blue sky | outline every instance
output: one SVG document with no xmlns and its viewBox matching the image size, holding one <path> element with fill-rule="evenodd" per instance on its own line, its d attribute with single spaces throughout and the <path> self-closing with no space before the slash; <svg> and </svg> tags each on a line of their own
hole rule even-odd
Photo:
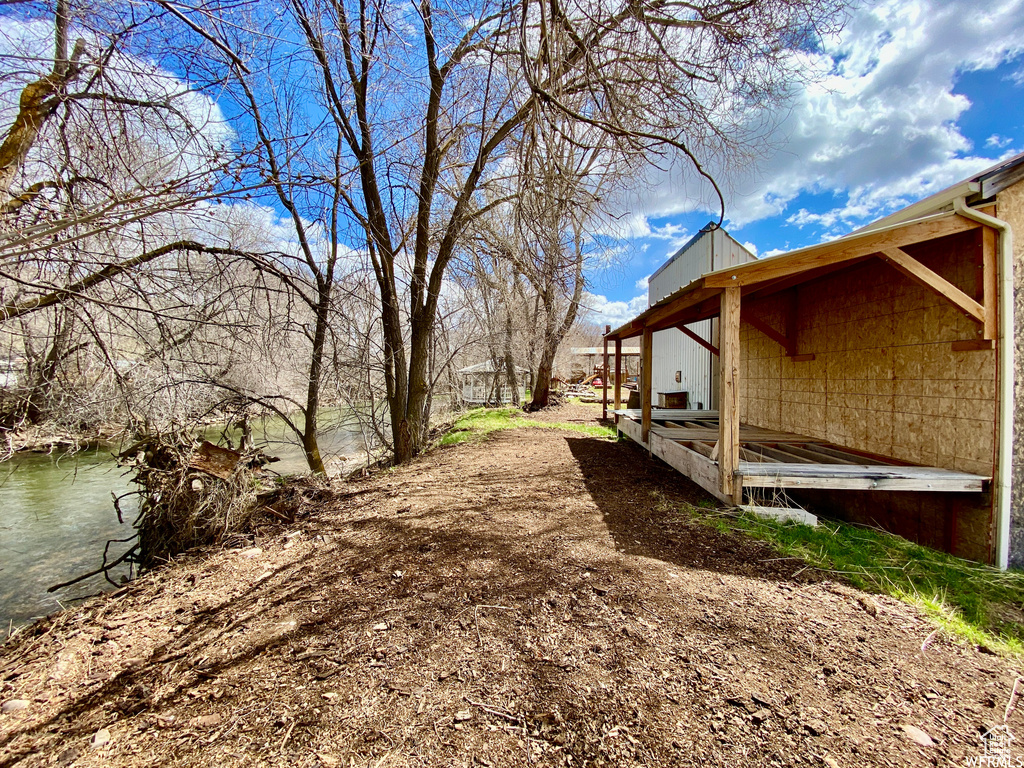
<svg viewBox="0 0 1024 768">
<path fill-rule="evenodd" d="M 727 188 L 726 230 L 762 257 L 839 236 L 969 176 L 1007 156 L 1024 151 L 1024 0 L 980 3 L 975 0 L 894 0 L 863 3 L 852 11 L 843 33 L 824 42 L 823 51 L 806 62 L 812 81 L 798 87 L 790 109 L 756 162 L 720 170 L 717 175 Z M 646 278 L 707 221 L 718 218 L 718 211 L 700 203 L 700 192 L 685 178 L 669 173 L 657 177 L 647 190 L 624 205 L 622 220 L 632 236 L 622 263 L 592 275 L 588 302 L 594 322 L 616 326 L 646 308 Z"/>
</svg>

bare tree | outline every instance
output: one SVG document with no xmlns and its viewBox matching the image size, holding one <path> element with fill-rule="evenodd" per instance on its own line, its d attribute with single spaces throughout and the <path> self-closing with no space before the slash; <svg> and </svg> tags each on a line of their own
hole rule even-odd
<svg viewBox="0 0 1024 768">
<path fill-rule="evenodd" d="M 379 294 L 384 348 L 384 374 L 396 461 L 406 461 L 423 448 L 429 417 L 431 356 L 440 299 L 449 267 L 473 219 L 487 211 L 483 190 L 503 176 L 527 125 L 570 124 L 588 128 L 572 135 L 585 146 L 652 160 L 681 156 L 708 179 L 707 162 L 743 145 L 759 127 L 752 118 L 761 105 L 778 103 L 800 68 L 791 48 L 809 43 L 836 20 L 838 0 L 753 0 L 686 3 L 669 0 L 581 0 L 567 4 L 515 0 L 482 0 L 438 6 L 423 0 L 411 8 L 382 0 L 356 3 L 345 0 L 289 0 L 286 13 L 250 20 L 247 31 L 273 41 L 265 65 L 287 74 L 280 89 L 292 102 L 301 91 L 309 127 L 325 151 L 336 149 L 352 176 L 338 182 L 337 192 L 359 233 L 354 234 L 372 264 Z M 282 195 L 280 203 L 298 219 L 317 210 L 335 210 L 329 198 Z M 305 172 L 280 161 L 268 170 L 277 184 L 295 184 Z M 221 25 L 217 35 L 236 51 L 241 45 L 230 24 Z M 228 60 L 244 89 L 247 77 Z"/>
<path fill-rule="evenodd" d="M 22 104 L 3 139 L 0 262 L 7 289 L 0 300 L 9 320 L 82 302 L 104 307 L 139 275 L 159 274 L 165 259 L 196 255 L 249 260 L 299 307 L 286 326 L 301 330 L 308 346 L 304 396 L 273 402 L 301 436 L 311 469 L 322 470 L 316 436 L 340 272 L 349 259 L 368 261 L 376 284 L 380 362 L 395 460 L 405 462 L 425 446 L 434 386 L 445 370 L 440 321 L 450 268 L 475 221 L 505 204 L 519 176 L 543 184 L 552 162 L 573 169 L 553 148 L 564 138 L 584 165 L 683 160 L 710 181 L 707 164 L 742 149 L 758 134 L 763 106 L 777 104 L 800 69 L 793 52 L 835 21 L 839 0 L 734 0 L 694 3 L 671 0 L 575 0 L 567 5 L 526 0 L 482 0 L 437 6 L 426 0 L 409 7 L 387 1 L 289 0 L 282 9 L 206 2 L 187 8 L 165 2 L 104 7 L 102 18 L 61 0 L 54 11 L 54 55 L 23 70 Z M 160 218 L 175 210 L 202 214 L 198 201 L 251 189 L 286 217 L 295 246 L 275 254 L 249 254 L 231 244 L 170 237 Z M 590 243 L 585 218 L 579 217 L 538 248 L 541 268 L 555 275 L 547 294 L 563 296 L 563 314 L 545 311 L 546 339 L 559 340 L 571 323 L 582 287 L 582 267 L 558 271 Z M 162 40 L 177 34 L 180 66 L 190 81 L 232 100 L 230 133 L 212 103 L 132 51 L 154 27 Z M 164 303 L 138 293 L 127 305 L 165 314 Z M 539 194 L 531 197 L 550 222 L 560 217 Z M 521 152 L 539 146 L 532 159 Z"/>
</svg>

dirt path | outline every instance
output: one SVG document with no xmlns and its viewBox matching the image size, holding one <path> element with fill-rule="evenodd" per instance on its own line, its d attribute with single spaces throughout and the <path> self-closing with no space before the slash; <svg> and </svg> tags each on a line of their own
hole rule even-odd
<svg viewBox="0 0 1024 768">
<path fill-rule="evenodd" d="M 761 545 L 682 519 L 667 510 L 672 504 L 703 499 L 702 492 L 635 447 L 548 429 L 522 429 L 497 433 L 486 441 L 436 452 L 409 466 L 345 487 L 336 503 L 294 531 L 266 532 L 253 549 L 191 556 L 123 591 L 51 621 L 0 652 L 0 701 L 25 700 L 28 707 L 0 716 L 0 765 L 149 766 L 376 766 L 961 765 L 981 752 L 980 730 L 1001 722 L 1018 672 L 1006 661 L 934 636 L 929 624 L 906 605 L 819 580 Z M 544 418 L 561 421 L 592 417 L 596 410 L 574 407 Z M 1023 704 L 1009 718 L 1024 744 Z"/>
</svg>

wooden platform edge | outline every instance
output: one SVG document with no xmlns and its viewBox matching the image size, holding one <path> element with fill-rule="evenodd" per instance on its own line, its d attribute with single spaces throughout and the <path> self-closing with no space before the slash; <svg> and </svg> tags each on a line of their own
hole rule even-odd
<svg viewBox="0 0 1024 768">
<path fill-rule="evenodd" d="M 849 475 L 815 476 L 810 475 L 762 474 L 747 474 L 741 470 L 744 487 L 808 489 L 857 490 L 888 491 L 940 492 L 979 492 L 984 490 L 984 479 L 980 477 L 970 479 L 960 478 L 941 478 L 927 479 L 907 477 L 876 477 Z"/>
<path fill-rule="evenodd" d="M 731 505 L 732 500 L 720 492 L 718 463 L 684 446 L 653 433 L 651 439 L 652 453 L 721 501 Z"/>
</svg>

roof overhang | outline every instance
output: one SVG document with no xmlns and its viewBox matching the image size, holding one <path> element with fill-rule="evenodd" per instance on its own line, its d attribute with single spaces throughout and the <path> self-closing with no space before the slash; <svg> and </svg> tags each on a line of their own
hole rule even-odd
<svg viewBox="0 0 1024 768">
<path fill-rule="evenodd" d="M 949 210 L 857 232 L 829 242 L 803 248 L 776 256 L 708 273 L 660 301 L 632 320 L 605 335 L 610 339 L 624 339 L 639 336 L 647 329 L 654 331 L 663 330 L 713 317 L 719 313 L 720 295 L 726 287 L 740 287 L 743 297 L 771 294 L 817 278 L 860 261 L 881 254 L 882 250 L 900 248 L 979 228 L 981 224 Z"/>
</svg>

